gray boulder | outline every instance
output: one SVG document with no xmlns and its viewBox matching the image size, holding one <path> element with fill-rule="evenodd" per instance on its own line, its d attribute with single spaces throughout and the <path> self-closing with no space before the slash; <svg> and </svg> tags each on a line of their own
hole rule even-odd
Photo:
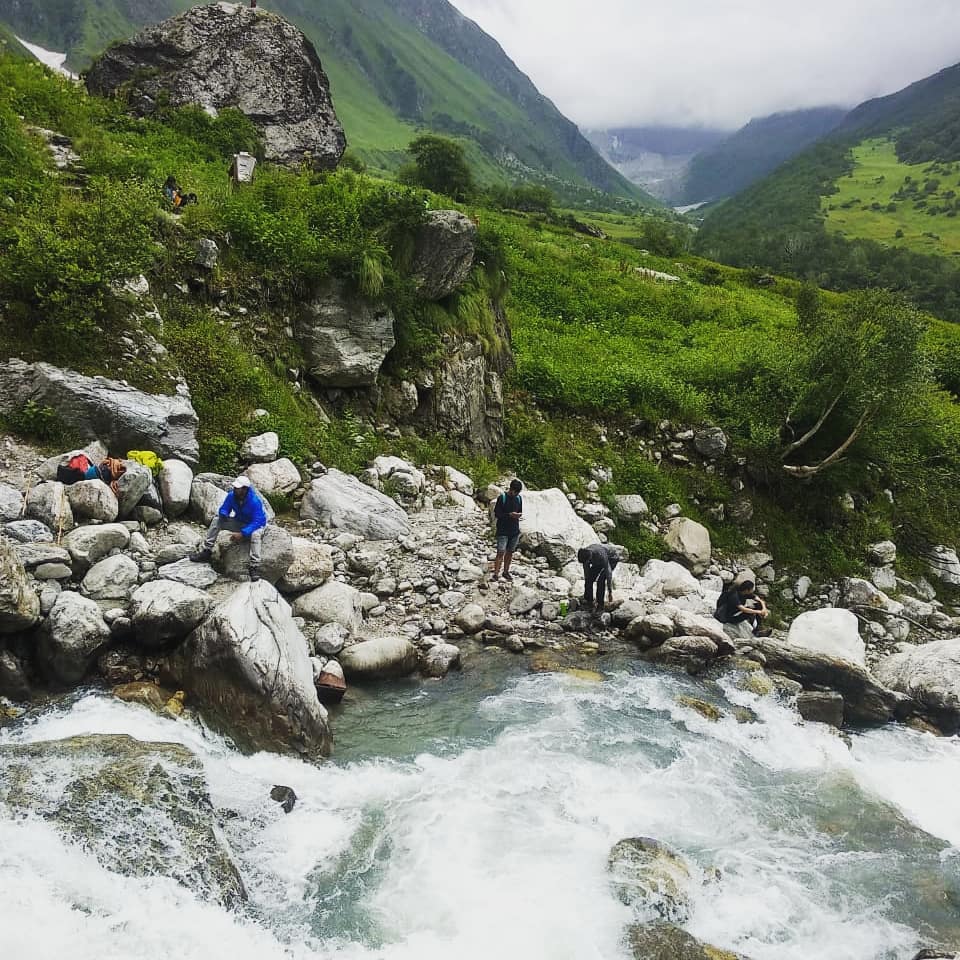
<svg viewBox="0 0 960 960">
<path fill-rule="evenodd" d="M 277 583 L 278 589 L 285 593 L 300 593 L 320 587 L 331 578 L 334 567 L 330 545 L 304 538 L 292 537 L 293 560 L 285 573 Z"/>
<path fill-rule="evenodd" d="M 614 512 L 622 519 L 633 521 L 637 521 L 649 516 L 649 508 L 643 497 L 638 494 L 630 494 L 628 495 L 618 495 L 614 497 Z"/>
<path fill-rule="evenodd" d="M 887 540 L 872 544 L 867 548 L 868 559 L 871 564 L 878 566 L 887 566 L 895 563 L 897 556 L 897 547 L 894 542 Z"/>
<path fill-rule="evenodd" d="M 472 635 L 478 633 L 483 627 L 486 617 L 486 613 L 483 607 L 475 602 L 464 606 L 457 613 L 454 619 L 455 624 L 468 635 Z"/>
<path fill-rule="evenodd" d="M 407 638 L 398 636 L 385 636 L 360 642 L 344 649 L 339 656 L 339 660 L 348 681 L 357 681 L 394 678 L 406 676 L 417 669 L 418 659 L 416 650 Z"/>
<path fill-rule="evenodd" d="M 293 610 L 295 615 L 321 624 L 338 623 L 352 634 L 358 633 L 362 627 L 362 602 L 360 592 L 350 585 L 336 581 L 331 581 L 299 597 L 294 601 Z"/>
<path fill-rule="evenodd" d="M 0 538 L 0 634 L 16 633 L 30 628 L 38 622 L 40 615 L 40 603 L 37 595 L 31 586 L 29 578 L 16 550 L 7 542 Z"/>
<path fill-rule="evenodd" d="M 259 569 L 260 576 L 271 583 L 276 583 L 286 572 L 292 563 L 294 555 L 292 538 L 287 531 L 271 523 L 265 528 L 262 543 L 262 562 Z M 236 580 L 245 579 L 248 575 L 250 563 L 250 542 L 245 539 L 238 542 L 233 542 L 229 533 L 220 533 L 213 550 L 212 563 L 213 567 L 225 576 Z"/>
<path fill-rule="evenodd" d="M 138 505 L 151 489 L 153 482 L 152 472 L 146 467 L 134 461 L 126 461 L 126 471 L 117 482 L 118 489 L 119 517 L 123 519 L 130 517 Z"/>
<path fill-rule="evenodd" d="M 124 524 L 120 523 L 85 526 L 70 531 L 63 539 L 63 546 L 68 551 L 70 559 L 79 571 L 84 571 L 115 549 L 124 549 L 130 541 L 130 532 Z"/>
<path fill-rule="evenodd" d="M 0 522 L 7 522 L 19 520 L 23 514 L 24 504 L 23 494 L 16 488 L 6 484 L 0 483 Z"/>
<path fill-rule="evenodd" d="M 694 436 L 694 447 L 700 455 L 708 459 L 715 459 L 721 457 L 726 453 L 728 441 L 724 431 L 718 427 L 707 427 L 697 431 Z"/>
<path fill-rule="evenodd" d="M 104 558 L 93 565 L 85 575 L 81 584 L 81 590 L 84 595 L 96 600 L 127 600 L 138 582 L 139 568 L 136 562 L 124 554 L 120 554 Z"/>
<path fill-rule="evenodd" d="M 66 487 L 67 496 L 74 517 L 112 523 L 117 519 L 119 512 L 119 503 L 110 486 L 97 479 L 81 481 Z"/>
<path fill-rule="evenodd" d="M 704 574 L 710 565 L 712 550 L 709 532 L 703 525 L 688 518 L 678 517 L 670 521 L 664 539 L 668 549 L 675 559 L 687 566 L 696 577 Z"/>
<path fill-rule="evenodd" d="M 341 281 L 331 280 L 304 306 L 295 325 L 296 338 L 304 354 L 309 374 L 317 383 L 325 387 L 350 387 L 371 386 L 375 383 L 386 355 L 395 345 L 394 316 L 385 304 L 371 302 L 352 292 Z"/>
<path fill-rule="evenodd" d="M 26 496 L 26 516 L 41 522 L 54 531 L 70 531 L 75 525 L 73 515 L 64 485 L 56 481 L 43 481 L 30 489 Z"/>
<path fill-rule="evenodd" d="M 876 668 L 877 679 L 887 687 L 908 696 L 936 714 L 946 714 L 956 721 L 960 720 L 960 638 L 949 638 L 907 648 L 880 661 Z"/>
<path fill-rule="evenodd" d="M 293 750 L 312 760 L 329 755 L 332 743 L 326 712 L 317 698 L 307 642 L 297 627 L 288 604 L 267 582 L 240 584 L 229 598 L 217 605 L 206 619 L 169 658 L 169 669 L 181 687 L 196 696 L 204 713 L 224 727 L 239 744 L 248 748 L 286 752 Z"/>
<path fill-rule="evenodd" d="M 132 597 L 128 613 L 132 623 L 137 644 L 149 648 L 154 648 L 186 636 L 199 625 L 209 611 L 213 602 L 210 595 L 198 589 L 168 580 L 155 580 L 147 583 L 138 588 Z"/>
<path fill-rule="evenodd" d="M 209 563 L 196 563 L 187 559 L 183 559 L 160 567 L 157 573 L 158 578 L 192 587 L 199 590 L 204 590 L 212 586 L 220 578 L 217 572 Z"/>
<path fill-rule="evenodd" d="M 520 546 L 526 551 L 544 556 L 553 568 L 557 569 L 574 560 L 579 549 L 599 542 L 599 537 L 592 527 L 575 513 L 566 495 L 558 488 L 523 492 L 523 518 L 521 522 Z"/>
<path fill-rule="evenodd" d="M 302 503 L 301 518 L 315 520 L 326 526 L 370 540 L 396 540 L 408 536 L 411 530 L 406 512 L 391 498 L 363 484 L 353 476 L 332 469 L 313 481 Z"/>
<path fill-rule="evenodd" d="M 286 458 L 267 463 L 255 463 L 249 466 L 245 472 L 253 484 L 257 491 L 268 497 L 279 495 L 283 496 L 291 494 L 300 486 L 301 480 L 300 472 L 292 461 Z"/>
<path fill-rule="evenodd" d="M 276 14 L 242 5 L 220 3 L 197 7 L 141 31 L 130 40 L 110 47 L 86 74 L 89 91 L 111 97 L 122 91 L 129 106 L 141 115 L 151 114 L 165 102 L 175 107 L 195 103 L 212 113 L 235 106 L 252 120 L 264 138 L 266 160 L 297 168 L 305 162 L 315 169 L 333 169 L 344 152 L 346 141 L 331 100 L 328 81 L 312 43 L 297 28 Z"/>
<path fill-rule="evenodd" d="M 151 449 L 164 457 L 178 457 L 195 464 L 200 453 L 197 438 L 198 419 L 186 392 L 172 396 L 146 394 L 120 382 L 100 377 L 88 377 L 44 363 L 28 364 L 21 360 L 12 359 L 0 365 L 0 413 L 8 413 L 31 401 L 54 408 L 63 422 L 73 433 L 89 439 L 101 438 L 111 450 Z"/>
<path fill-rule="evenodd" d="M 802 718 L 807 721 L 825 723 L 836 728 L 841 728 L 843 724 L 844 710 L 844 701 L 842 695 L 833 691 L 806 691 L 797 695 L 797 709 Z"/>
<path fill-rule="evenodd" d="M 49 528 L 39 520 L 30 520 L 16 520 L 5 524 L 2 529 L 5 536 L 19 543 L 52 543 L 53 535 Z"/>
<path fill-rule="evenodd" d="M 459 669 L 461 665 L 461 651 L 457 646 L 447 643 L 439 643 L 427 650 L 420 660 L 420 670 L 422 675 L 429 678 L 441 678 L 445 676 L 453 669 Z"/>
<path fill-rule="evenodd" d="M 175 519 L 183 515 L 190 505 L 193 479 L 193 473 L 189 465 L 179 459 L 165 459 L 157 479 L 157 483 L 165 514 L 170 519 Z"/>
<path fill-rule="evenodd" d="M 240 460 L 246 463 L 270 463 L 278 458 L 280 442 L 277 432 L 266 432 L 247 439 L 241 447 Z"/>
<path fill-rule="evenodd" d="M 32 571 L 45 564 L 69 564 L 73 561 L 68 550 L 51 542 L 40 542 L 38 543 L 15 543 L 14 548 L 18 558 L 28 571 Z"/>
<path fill-rule="evenodd" d="M 928 567 L 933 576 L 942 582 L 954 586 L 960 586 L 960 562 L 956 550 L 943 544 L 931 548 L 928 559 Z"/>
<path fill-rule="evenodd" d="M 110 640 L 110 631 L 96 602 L 74 592 L 64 591 L 59 594 L 41 631 L 38 643 L 38 656 L 42 669 L 55 680 L 68 685 L 77 684 L 82 680 L 101 649 Z"/>
<path fill-rule="evenodd" d="M 473 267 L 476 249 L 477 228 L 471 219 L 458 211 L 450 210 L 428 211 L 425 221 L 417 230 L 412 273 L 421 295 L 428 300 L 440 300 L 450 295 L 465 283 Z"/>
</svg>

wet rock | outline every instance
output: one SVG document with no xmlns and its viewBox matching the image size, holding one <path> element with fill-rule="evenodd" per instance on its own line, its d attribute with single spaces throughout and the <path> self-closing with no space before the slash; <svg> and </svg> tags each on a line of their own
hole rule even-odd
<svg viewBox="0 0 960 960">
<path fill-rule="evenodd" d="M 190 506 L 193 477 L 193 473 L 189 465 L 178 459 L 165 459 L 157 479 L 157 483 L 165 515 L 170 519 L 175 519 L 183 515 Z"/>
<path fill-rule="evenodd" d="M 746 960 L 741 955 L 714 947 L 698 940 L 675 924 L 664 921 L 658 921 L 653 923 L 632 925 L 627 932 L 627 943 L 635 960 Z"/>
<path fill-rule="evenodd" d="M 40 615 L 40 600 L 30 584 L 29 578 L 16 549 L 6 541 L 0 539 L 0 634 L 9 634 L 27 630 L 38 622 Z"/>
<path fill-rule="evenodd" d="M 261 548 L 262 561 L 258 569 L 261 578 L 272 584 L 276 583 L 286 572 L 293 561 L 294 553 L 292 538 L 286 530 L 270 522 L 264 530 Z M 218 537 L 213 549 L 211 562 L 213 567 L 224 576 L 234 580 L 242 580 L 248 577 L 250 566 L 250 541 L 246 539 L 234 543 L 231 533 L 223 532 Z"/>
<path fill-rule="evenodd" d="M 599 537 L 589 524 L 577 516 L 565 494 L 558 488 L 541 491 L 523 491 L 523 518 L 521 522 L 521 546 L 523 550 L 545 557 L 552 567 L 557 569 L 574 560 L 579 549 L 599 542 Z"/>
<path fill-rule="evenodd" d="M 111 488 L 98 479 L 80 481 L 65 488 L 72 512 L 75 518 L 90 519 L 102 522 L 112 522 L 117 519 L 119 512 L 119 503 Z"/>
<path fill-rule="evenodd" d="M 155 580 L 140 586 L 133 594 L 129 609 L 129 616 L 139 645 L 149 648 L 155 648 L 183 638 L 199 625 L 212 606 L 212 598 L 201 590 L 169 580 Z"/>
<path fill-rule="evenodd" d="M 11 540 L 21 543 L 53 543 L 53 534 L 47 526 L 38 520 L 16 520 L 6 523 L 3 527 L 3 534 Z"/>
<path fill-rule="evenodd" d="M 865 645 L 860 636 L 858 619 L 851 611 L 837 608 L 824 608 L 803 613 L 794 620 L 788 635 L 787 643 L 825 656 L 849 661 L 862 667 L 866 666 Z"/>
<path fill-rule="evenodd" d="M 366 486 L 352 476 L 331 468 L 327 474 L 313 481 L 302 505 L 300 518 L 315 520 L 326 526 L 370 540 L 398 540 L 410 535 L 411 529 L 407 514 L 395 501 L 381 493 Z"/>
<path fill-rule="evenodd" d="M 326 712 L 317 699 L 307 642 L 297 627 L 288 604 L 267 582 L 239 584 L 231 596 L 219 604 L 168 660 L 169 671 L 179 685 L 197 699 L 204 714 L 223 726 L 238 743 L 252 748 L 285 752 L 293 750 L 313 759 L 330 754 L 331 739 Z"/>
<path fill-rule="evenodd" d="M 687 696 L 678 696 L 675 701 L 680 705 L 693 710 L 711 722 L 716 722 L 723 718 L 724 714 L 722 710 L 713 704 L 707 702 L 698 698 Z"/>
<path fill-rule="evenodd" d="M 326 583 L 332 575 L 334 567 L 331 548 L 327 544 L 299 537 L 292 538 L 293 560 L 285 573 L 277 583 L 278 589 L 285 593 L 300 593 L 314 589 Z"/>
<path fill-rule="evenodd" d="M 66 491 L 66 486 L 56 481 L 44 481 L 31 488 L 26 496 L 26 517 L 39 521 L 54 531 L 70 531 L 76 526 Z"/>
<path fill-rule="evenodd" d="M 322 586 L 298 597 L 294 602 L 293 609 L 295 615 L 321 624 L 338 623 L 352 634 L 358 633 L 362 627 L 362 606 L 360 594 L 353 586 L 337 581 L 330 581 Z"/>
<path fill-rule="evenodd" d="M 718 654 L 720 649 L 716 643 L 708 637 L 692 636 L 677 636 L 667 640 L 661 645 L 644 652 L 644 658 L 659 663 L 682 667 L 692 674 L 701 673 Z"/>
<path fill-rule="evenodd" d="M 110 631 L 96 602 L 73 592 L 64 591 L 59 594 L 39 636 L 38 643 L 38 657 L 44 672 L 60 683 L 74 685 L 80 682 L 86 674 L 100 650 L 110 640 Z"/>
<path fill-rule="evenodd" d="M 281 785 L 276 785 L 271 789 L 270 798 L 274 801 L 279 803 L 285 814 L 291 813 L 294 808 L 298 798 L 292 787 Z"/>
<path fill-rule="evenodd" d="M 128 644 L 124 643 L 99 653 L 96 666 L 98 674 L 109 684 L 116 686 L 144 680 L 151 674 L 154 663 L 141 651 Z"/>
<path fill-rule="evenodd" d="M 420 669 L 423 676 L 431 678 L 442 678 L 452 669 L 459 669 L 461 664 L 461 651 L 456 645 L 445 643 L 440 643 L 430 648 L 420 660 Z"/>
<path fill-rule="evenodd" d="M 246 463 L 268 463 L 276 460 L 278 456 L 280 443 L 278 434 L 274 432 L 267 432 L 262 434 L 248 438 L 241 447 L 240 460 Z"/>
<path fill-rule="evenodd" d="M 839 693 L 827 691 L 810 691 L 801 693 L 797 697 L 797 708 L 800 715 L 806 721 L 824 723 L 839 729 L 843 726 L 844 710 L 844 703 L 843 698 Z"/>
<path fill-rule="evenodd" d="M 685 860 L 667 846 L 655 840 L 641 837 L 621 840 L 612 848 L 608 857 L 608 866 L 614 891 L 620 901 L 640 915 L 655 913 L 666 919 L 685 921 L 689 915 L 690 905 L 689 889 L 692 883 L 691 871 Z"/>
<path fill-rule="evenodd" d="M 126 548 L 130 540 L 130 532 L 124 524 L 119 523 L 80 527 L 71 531 L 64 537 L 63 544 L 69 554 L 70 558 L 80 572 L 84 571 L 114 550 Z"/>
<path fill-rule="evenodd" d="M 357 643 L 343 650 L 338 658 L 348 681 L 357 681 L 405 677 L 417 669 L 418 659 L 416 650 L 407 638 L 398 636 L 385 636 Z"/>
<path fill-rule="evenodd" d="M 155 683 L 148 681 L 135 681 L 116 685 L 110 692 L 117 698 L 125 702 L 136 703 L 147 707 L 157 713 L 162 713 L 174 692 L 162 688 Z"/>
<path fill-rule="evenodd" d="M 255 463 L 249 466 L 245 472 L 250 479 L 257 491 L 268 497 L 283 496 L 289 496 L 300 486 L 301 478 L 299 471 L 290 459 L 284 458 L 268 463 Z"/>
<path fill-rule="evenodd" d="M 93 565 L 82 580 L 81 587 L 82 594 L 96 600 L 126 600 L 138 582 L 139 568 L 136 562 L 126 555 L 119 555 L 107 557 Z"/>
<path fill-rule="evenodd" d="M 688 518 L 678 517 L 670 521 L 664 539 L 667 547 L 677 560 L 690 569 L 695 576 L 703 575 L 710 566 L 712 551 L 709 533 L 704 526 Z"/>
<path fill-rule="evenodd" d="M 411 271 L 421 296 L 428 300 L 440 300 L 450 295 L 462 286 L 469 276 L 473 266 L 477 233 L 477 226 L 465 214 L 452 210 L 428 211 L 424 222 L 418 229 L 415 241 L 414 259 Z"/>
<path fill-rule="evenodd" d="M 241 877 L 225 844 L 218 837 L 214 812 L 199 760 L 186 748 L 177 744 L 143 743 L 124 735 L 90 735 L 54 741 L 0 745 L 0 799 L 19 813 L 42 817 L 71 839 L 87 848 L 105 868 L 123 875 L 148 878 L 170 877 L 199 896 L 233 908 L 246 897 Z M 50 790 L 50 783 L 64 782 L 62 789 Z"/>
</svg>

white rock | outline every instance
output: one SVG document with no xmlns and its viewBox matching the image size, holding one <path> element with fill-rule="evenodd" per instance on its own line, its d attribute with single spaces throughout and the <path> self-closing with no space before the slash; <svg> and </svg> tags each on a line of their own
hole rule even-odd
<svg viewBox="0 0 960 960">
<path fill-rule="evenodd" d="M 600 542 L 597 534 L 592 527 L 576 514 L 565 494 L 557 488 L 540 491 L 526 491 L 522 494 L 523 516 L 521 523 L 521 547 L 526 551 L 544 556 L 554 569 L 558 569 L 575 560 L 578 549 Z"/>
<path fill-rule="evenodd" d="M 794 587 L 794 592 L 797 599 L 801 601 L 805 600 L 809 592 L 813 585 L 810 577 L 804 575 L 798 578 Z"/>
<path fill-rule="evenodd" d="M 486 613 L 481 605 L 473 603 L 464 606 L 460 609 L 454 619 L 456 625 L 467 634 L 475 634 L 481 630 L 486 618 Z"/>
<path fill-rule="evenodd" d="M 149 648 L 159 646 L 170 641 L 183 638 L 199 625 L 214 604 L 209 594 L 189 586 L 169 580 L 157 580 L 142 585 L 133 594 L 129 610 L 129 615 L 133 625 L 136 643 Z"/>
<path fill-rule="evenodd" d="M 157 573 L 159 579 L 177 583 L 199 590 L 204 590 L 212 586 L 219 579 L 219 575 L 209 563 L 195 563 L 186 558 L 179 561 L 161 566 Z"/>
<path fill-rule="evenodd" d="M 680 609 L 673 612 L 672 616 L 676 633 L 680 635 L 708 637 L 721 646 L 729 642 L 728 638 L 721 624 L 716 619 Z"/>
<path fill-rule="evenodd" d="M 279 452 L 279 436 L 274 432 L 268 432 L 248 438 L 241 448 L 240 459 L 246 463 L 266 463 L 276 460 Z"/>
<path fill-rule="evenodd" d="M 0 634 L 15 633 L 30 628 L 38 621 L 40 614 L 40 601 L 31 586 L 29 578 L 15 549 L 6 541 L 0 539 Z"/>
<path fill-rule="evenodd" d="M 897 545 L 893 542 L 888 540 L 872 544 L 868 548 L 868 558 L 871 563 L 877 566 L 886 566 L 891 565 L 896 561 L 897 553 Z"/>
<path fill-rule="evenodd" d="M 168 518 L 173 519 L 183 516 L 190 504 L 193 479 L 193 473 L 190 467 L 183 461 L 175 459 L 168 459 L 163 461 L 163 465 L 158 476 L 158 486 L 165 513 Z"/>
<path fill-rule="evenodd" d="M 111 488 L 98 479 L 80 481 L 65 488 L 74 517 L 89 519 L 105 522 L 112 522 L 117 519 L 119 512 L 119 503 Z"/>
<path fill-rule="evenodd" d="M 327 544 L 295 536 L 292 540 L 293 552 L 293 560 L 286 572 L 276 586 L 284 593 L 299 593 L 314 589 L 326 583 L 332 575 L 334 567 L 331 547 Z"/>
<path fill-rule="evenodd" d="M 452 669 L 458 669 L 461 664 L 461 650 L 453 644 L 445 643 L 439 643 L 431 648 L 423 658 L 420 665 L 421 672 L 425 677 L 438 678 L 444 677 Z"/>
<path fill-rule="evenodd" d="M 397 540 L 410 535 L 411 529 L 406 512 L 392 499 L 366 486 L 354 477 L 331 468 L 327 474 L 314 480 L 302 503 L 301 519 L 313 519 L 326 526 L 370 540 Z"/>
<path fill-rule="evenodd" d="M 134 461 L 126 460 L 126 472 L 117 480 L 119 512 L 120 520 L 130 517 L 137 505 L 150 489 L 153 483 L 153 476 L 150 470 L 141 464 Z"/>
<path fill-rule="evenodd" d="M 885 566 L 883 567 L 874 567 L 870 569 L 870 580 L 878 590 L 885 592 L 891 592 L 896 590 L 898 585 L 896 574 L 892 567 Z"/>
<path fill-rule="evenodd" d="M 876 667 L 876 677 L 886 687 L 909 696 L 932 710 L 946 712 L 955 716 L 960 714 L 960 637 L 930 642 L 921 646 L 905 647 L 902 651 L 884 659 Z"/>
<path fill-rule="evenodd" d="M 859 621 L 851 611 L 837 608 L 824 608 L 800 614 L 791 625 L 787 642 L 792 645 L 834 658 L 865 666 L 865 646 L 859 632 Z"/>
<path fill-rule="evenodd" d="M 268 463 L 255 463 L 248 467 L 245 472 L 257 490 L 268 497 L 291 494 L 300 486 L 301 478 L 299 471 L 291 460 L 284 458 Z"/>
<path fill-rule="evenodd" d="M 444 474 L 445 486 L 451 490 L 457 491 L 467 496 L 472 498 L 474 493 L 474 485 L 472 480 L 465 474 L 450 465 L 443 468 Z"/>
<path fill-rule="evenodd" d="M 843 582 L 844 605 L 852 608 L 863 609 L 867 611 L 874 610 L 895 616 L 900 615 L 903 611 L 903 606 L 900 602 L 894 601 L 868 581 L 858 578 L 846 578 Z"/>
<path fill-rule="evenodd" d="M 700 584 L 687 568 L 673 561 L 663 561 L 654 559 L 647 562 L 642 571 L 642 591 L 664 597 L 678 597 L 697 592 Z"/>
<path fill-rule="evenodd" d="M 314 646 L 317 651 L 327 656 L 335 656 L 342 651 L 350 635 L 348 630 L 339 623 L 332 622 L 322 625 L 317 631 L 314 638 Z"/>
<path fill-rule="evenodd" d="M 107 524 L 81 527 L 71 531 L 64 536 L 63 545 L 69 553 L 72 560 L 80 570 L 85 570 L 115 549 L 124 549 L 130 541 L 130 530 L 122 523 Z"/>
<path fill-rule="evenodd" d="M 621 519 L 634 521 L 639 520 L 645 517 L 649 514 L 649 509 L 643 497 L 638 494 L 632 494 L 628 495 L 618 495 L 614 497 L 614 511 Z"/>
<path fill-rule="evenodd" d="M 524 586 L 515 586 L 508 606 L 509 612 L 514 615 L 523 615 L 535 609 L 539 604 L 541 599 L 537 591 L 531 589 Z"/>
<path fill-rule="evenodd" d="M 6 484 L 0 483 L 0 522 L 18 521 L 22 516 L 24 504 L 24 498 L 21 492 L 16 488 Z"/>
<path fill-rule="evenodd" d="M 696 575 L 701 575 L 706 572 L 710 565 L 712 550 L 709 532 L 704 526 L 688 518 L 676 517 L 669 523 L 664 539 L 667 547 L 673 555 Z"/>
<path fill-rule="evenodd" d="M 81 587 L 83 594 L 96 600 L 105 600 L 109 599 L 126 600 L 138 582 L 139 568 L 136 562 L 124 554 L 104 558 L 93 565 L 82 580 Z"/>
<path fill-rule="evenodd" d="M 299 597 L 293 602 L 294 615 L 323 624 L 330 623 L 339 623 L 352 634 L 358 633 L 362 627 L 362 605 L 360 592 L 350 585 L 336 581 L 331 581 Z"/>
</svg>

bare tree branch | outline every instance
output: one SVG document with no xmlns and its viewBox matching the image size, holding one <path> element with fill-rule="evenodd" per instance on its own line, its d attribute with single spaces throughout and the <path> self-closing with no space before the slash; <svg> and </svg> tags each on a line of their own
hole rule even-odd
<svg viewBox="0 0 960 960">
<path fill-rule="evenodd" d="M 834 399 L 826 409 L 818 420 L 810 430 L 797 440 L 787 446 L 781 455 L 781 460 L 784 461 L 795 451 L 807 443 L 817 434 L 838 404 L 843 394 L 843 390 Z"/>
<path fill-rule="evenodd" d="M 815 465 L 796 466 L 788 465 L 783 466 L 784 471 L 791 476 L 803 479 L 810 479 L 826 469 L 842 461 L 845 453 L 859 437 L 870 416 L 874 413 L 874 408 L 868 407 L 864 411 L 856 425 L 847 438 L 835 451 Z"/>
</svg>

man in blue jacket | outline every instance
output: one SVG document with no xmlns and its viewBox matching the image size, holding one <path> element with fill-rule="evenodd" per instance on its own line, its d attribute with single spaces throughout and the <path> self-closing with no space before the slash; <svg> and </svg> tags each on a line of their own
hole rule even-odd
<svg viewBox="0 0 960 960">
<path fill-rule="evenodd" d="M 232 542 L 240 542 L 246 539 L 250 541 L 250 582 L 258 582 L 261 559 L 261 547 L 265 528 L 268 521 L 262 500 L 253 488 L 249 479 L 241 475 L 233 482 L 232 489 L 225 498 L 216 517 L 211 522 L 200 550 L 190 556 L 190 560 L 197 562 L 206 562 L 211 559 L 213 547 L 220 531 L 230 531 Z"/>
</svg>

